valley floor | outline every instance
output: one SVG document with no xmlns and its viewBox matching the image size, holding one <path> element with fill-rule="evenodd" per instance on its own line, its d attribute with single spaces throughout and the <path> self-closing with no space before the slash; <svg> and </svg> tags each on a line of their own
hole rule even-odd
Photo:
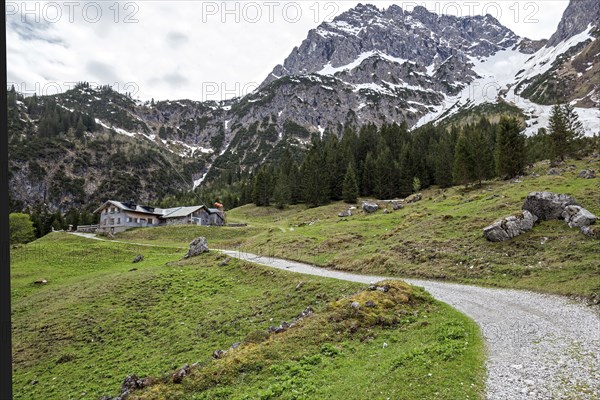
<svg viewBox="0 0 600 400">
<path fill-rule="evenodd" d="M 226 257 L 215 252 L 183 261 L 185 250 L 177 246 L 152 246 L 96 240 L 63 233 L 54 233 L 12 251 L 11 273 L 14 398 L 30 400 L 98 399 L 103 395 L 116 396 L 125 376 L 150 377 L 151 386 L 131 394 L 128 399 L 302 399 L 306 398 L 357 399 L 367 398 L 430 399 L 481 398 L 484 388 L 484 346 L 479 329 L 469 318 L 433 298 L 424 291 L 394 280 L 385 284 L 387 291 L 368 291 L 363 284 L 285 272 Z M 309 306 L 314 312 L 283 333 L 268 333 L 268 328 L 293 319 Z M 194 366 L 181 384 L 172 383 L 171 374 L 186 363 Z M 212 359 L 214 350 L 227 350 L 224 358 Z M 133 265 L 132 260 L 141 253 L 145 258 Z"/>
</svg>

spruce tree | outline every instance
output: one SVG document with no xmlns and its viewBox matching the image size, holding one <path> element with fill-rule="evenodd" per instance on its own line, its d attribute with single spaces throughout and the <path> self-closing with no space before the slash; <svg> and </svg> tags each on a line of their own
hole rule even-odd
<svg viewBox="0 0 600 400">
<path fill-rule="evenodd" d="M 485 133 L 475 127 L 467 136 L 469 139 L 469 148 L 473 165 L 472 178 L 481 185 L 482 181 L 493 177 L 495 168 L 493 152 Z"/>
<path fill-rule="evenodd" d="M 348 166 L 347 171 L 344 178 L 343 187 L 343 200 L 347 203 L 356 203 L 358 198 L 359 193 L 359 189 L 355 171 L 353 165 L 350 163 Z"/>
<path fill-rule="evenodd" d="M 554 160 L 564 161 L 567 152 L 568 144 L 568 131 L 566 119 L 561 106 L 557 104 L 558 105 L 553 106 L 549 123 L 549 134 L 551 151 L 551 155 Z"/>
<path fill-rule="evenodd" d="M 576 157 L 578 151 L 580 146 L 579 145 L 581 140 L 584 136 L 584 130 L 582 122 L 579 119 L 579 117 L 573 106 L 567 104 L 563 106 L 563 114 L 565 118 L 565 122 L 567 130 L 567 153 L 569 156 Z"/>
<path fill-rule="evenodd" d="M 284 209 L 291 201 L 291 190 L 289 178 L 282 170 L 278 176 L 273 195 L 276 207 L 280 209 Z"/>
<path fill-rule="evenodd" d="M 453 180 L 453 170 L 454 150 L 455 144 L 451 134 L 444 132 L 440 138 L 435 148 L 435 183 L 441 187 L 444 188 L 452 186 Z"/>
<path fill-rule="evenodd" d="M 270 204 L 271 192 L 271 178 L 266 166 L 262 166 L 259 170 L 256 175 L 254 181 L 253 192 L 252 196 L 254 204 L 257 206 L 267 206 Z"/>
<path fill-rule="evenodd" d="M 401 152 L 399 164 L 399 170 L 398 189 L 397 194 L 401 197 L 406 197 L 412 194 L 413 186 L 413 180 L 414 176 L 412 172 L 412 166 L 409 147 L 406 143 Z"/>
<path fill-rule="evenodd" d="M 525 165 L 525 137 L 521 132 L 520 124 L 516 119 L 512 118 L 502 117 L 497 127 L 496 146 L 496 170 L 499 177 L 506 179 L 514 178 L 523 172 Z"/>
<path fill-rule="evenodd" d="M 75 132 L 76 136 L 76 137 L 81 138 L 84 136 L 85 130 L 85 126 L 81 117 L 81 115 L 78 119 Z"/>
<path fill-rule="evenodd" d="M 299 168 L 294 162 L 291 167 L 289 175 L 290 187 L 290 200 L 291 204 L 297 204 L 303 201 L 302 192 L 302 179 Z"/>
<path fill-rule="evenodd" d="M 470 145 L 469 140 L 465 132 L 464 132 L 459 135 L 456 145 L 453 163 L 453 179 L 456 184 L 465 185 L 473 181 L 474 173 L 474 162 Z"/>
<path fill-rule="evenodd" d="M 376 170 L 375 168 L 374 191 L 375 196 L 381 199 L 392 198 L 396 192 L 397 172 L 395 162 L 388 147 L 384 147 L 380 152 L 375 162 Z"/>
<path fill-rule="evenodd" d="M 372 153 L 367 153 L 363 163 L 362 162 L 361 174 L 362 178 L 361 183 L 361 195 L 366 196 L 373 195 L 375 186 L 376 163 Z"/>
<path fill-rule="evenodd" d="M 313 207 L 325 204 L 327 201 L 327 182 L 324 178 L 324 162 L 320 147 L 318 143 L 314 143 L 309 151 L 302 165 L 303 191 L 303 198 L 308 206 Z"/>
</svg>

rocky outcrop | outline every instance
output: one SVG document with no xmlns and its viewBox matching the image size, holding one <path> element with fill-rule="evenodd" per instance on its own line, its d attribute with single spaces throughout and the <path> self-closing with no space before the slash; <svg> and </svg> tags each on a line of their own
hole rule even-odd
<svg viewBox="0 0 600 400">
<path fill-rule="evenodd" d="M 135 375 L 128 375 L 124 380 L 121 385 L 120 392 L 119 396 L 114 397 L 108 396 L 102 396 L 99 400 L 125 400 L 130 397 L 131 392 L 142 389 L 151 385 L 153 381 L 149 378 L 139 378 Z"/>
<path fill-rule="evenodd" d="M 405 199 L 405 202 L 408 204 L 414 203 L 422 200 L 422 194 L 418 193 L 417 194 L 413 194 L 409 196 Z"/>
<path fill-rule="evenodd" d="M 578 178 L 587 179 L 594 179 L 596 178 L 596 174 L 594 170 L 584 170 L 579 173 Z"/>
<path fill-rule="evenodd" d="M 184 257 L 184 258 L 188 259 L 186 258 L 194 257 L 209 251 L 207 240 L 205 237 L 198 237 L 191 242 L 189 246 L 189 249 L 187 253 Z"/>
<path fill-rule="evenodd" d="M 520 215 L 512 216 L 502 219 L 483 229 L 484 236 L 488 241 L 497 242 L 508 240 L 513 238 L 532 229 L 539 218 L 525 209 Z"/>
<path fill-rule="evenodd" d="M 376 212 L 379 208 L 379 207 L 376 203 L 372 202 L 363 202 L 362 207 L 363 210 L 367 213 L 372 213 Z"/>
<path fill-rule="evenodd" d="M 547 47 L 554 47 L 564 40 L 585 31 L 590 24 L 598 26 L 600 11 L 600 3 L 596 0 L 571 0 L 563 15 L 556 32 L 552 36 L 547 43 Z"/>
<path fill-rule="evenodd" d="M 404 208 L 404 206 L 401 202 L 397 201 L 393 201 L 391 202 L 392 208 L 395 212 L 396 211 Z"/>
<path fill-rule="evenodd" d="M 600 229 L 596 226 L 585 226 L 580 229 L 582 233 L 586 236 L 593 238 L 600 238 Z"/>
<path fill-rule="evenodd" d="M 540 221 L 562 219 L 562 214 L 565 208 L 570 205 L 578 205 L 577 201 L 572 197 L 564 194 L 559 194 L 548 192 L 532 192 L 527 197 L 522 209 L 528 211 L 537 217 Z"/>
<path fill-rule="evenodd" d="M 284 332 L 293 327 L 300 321 L 305 318 L 313 314 L 313 311 L 311 307 L 307 307 L 306 309 L 302 311 L 299 315 L 290 322 L 283 322 L 278 326 L 270 326 L 268 329 L 268 333 L 280 333 Z"/>
<path fill-rule="evenodd" d="M 562 217 L 569 226 L 569 227 L 574 228 L 574 227 L 581 228 L 589 226 L 595 224 L 597 217 L 586 209 L 579 206 L 572 205 L 565 208 L 562 214 Z"/>
<path fill-rule="evenodd" d="M 177 384 L 182 382 L 185 377 L 191 372 L 191 370 L 190 366 L 186 364 L 172 375 L 172 381 Z"/>
<path fill-rule="evenodd" d="M 598 231 L 589 226 L 595 224 L 597 217 L 586 209 L 578 205 L 576 200 L 572 197 L 564 194 L 559 194 L 548 192 L 533 192 L 528 195 L 523 206 L 523 213 L 517 216 L 511 216 L 495 222 L 495 223 L 483 229 L 484 236 L 488 241 L 497 242 L 508 240 L 532 229 L 535 223 L 546 220 L 553 220 L 564 219 L 570 228 L 579 228 L 584 235 L 591 237 L 598 237 Z"/>
</svg>

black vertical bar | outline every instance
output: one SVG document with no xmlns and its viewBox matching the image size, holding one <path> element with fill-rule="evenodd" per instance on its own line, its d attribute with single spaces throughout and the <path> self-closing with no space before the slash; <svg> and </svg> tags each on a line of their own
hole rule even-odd
<svg viewBox="0 0 600 400">
<path fill-rule="evenodd" d="M 10 254 L 9 231 L 9 207 L 8 184 L 8 138 L 7 85 L 6 48 L 6 4 L 3 0 L 1 7 L 1 33 L 0 67 L 4 81 L 0 102 L 0 121 L 1 125 L 0 136 L 0 264 L 0 370 L 4 371 L 0 375 L 0 399 L 12 399 L 12 371 L 11 344 L 10 303 L 11 299 L 10 282 Z"/>
</svg>

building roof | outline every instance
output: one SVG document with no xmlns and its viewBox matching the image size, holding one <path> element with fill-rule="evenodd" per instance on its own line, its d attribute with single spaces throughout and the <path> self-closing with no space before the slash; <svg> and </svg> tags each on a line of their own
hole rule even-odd
<svg viewBox="0 0 600 400">
<path fill-rule="evenodd" d="M 131 201 L 127 202 L 123 202 L 111 200 L 107 200 L 104 204 L 94 211 L 94 213 L 100 212 L 110 205 L 117 207 L 125 211 L 148 214 L 162 218 L 174 218 L 185 217 L 201 209 L 205 209 L 209 214 L 217 214 L 223 220 L 222 210 L 214 208 L 207 208 L 206 206 L 202 205 L 184 207 L 166 208 L 168 209 L 155 208 L 150 206 L 138 205 Z"/>
<path fill-rule="evenodd" d="M 201 209 L 206 207 L 202 205 L 198 206 L 184 207 L 179 207 L 166 209 L 162 209 L 162 218 L 170 218 L 185 217 Z"/>
<path fill-rule="evenodd" d="M 153 207 L 141 205 L 136 204 L 132 202 L 123 202 L 111 200 L 108 200 L 97 209 L 93 213 L 97 213 L 101 211 L 109 205 L 112 205 L 123 210 L 128 211 L 147 214 L 160 216 L 162 215 L 161 210 Z"/>
</svg>

